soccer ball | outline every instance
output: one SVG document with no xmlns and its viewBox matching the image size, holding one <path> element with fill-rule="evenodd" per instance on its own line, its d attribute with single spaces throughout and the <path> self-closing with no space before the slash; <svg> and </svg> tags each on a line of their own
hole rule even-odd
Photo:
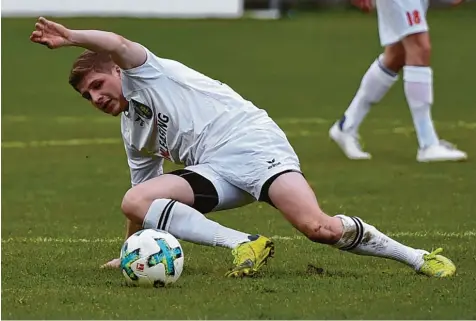
<svg viewBox="0 0 476 321">
<path fill-rule="evenodd" d="M 156 229 L 146 229 L 135 233 L 126 240 L 121 250 L 121 270 L 125 278 L 128 285 L 152 286 L 159 287 L 176 282 L 182 273 L 184 261 L 184 256 L 182 248 L 178 240 L 172 235 L 165 231 Z"/>
</svg>

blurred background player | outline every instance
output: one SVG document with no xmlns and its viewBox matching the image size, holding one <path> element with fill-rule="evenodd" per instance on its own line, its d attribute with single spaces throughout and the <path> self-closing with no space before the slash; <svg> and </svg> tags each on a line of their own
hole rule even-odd
<svg viewBox="0 0 476 321">
<path fill-rule="evenodd" d="M 378 103 L 385 95 L 398 79 L 398 74 L 403 68 L 404 92 L 411 112 L 419 146 L 417 154 L 417 161 L 422 162 L 447 161 L 458 161 L 467 159 L 467 154 L 446 141 L 440 140 L 435 130 L 431 115 L 431 107 L 433 103 L 433 72 L 430 66 L 431 45 L 426 15 L 430 0 L 375 0 L 378 17 L 378 26 L 381 44 L 385 48 L 383 53 L 376 59 L 364 75 L 357 93 L 342 118 L 333 125 L 329 132 L 331 139 L 335 141 L 349 159 L 370 159 L 372 155 L 362 150 L 359 141 L 358 129 L 373 104 Z M 356 0 L 355 4 L 365 11 L 370 11 L 373 6 L 372 0 Z M 460 4 L 460 0 L 453 4 Z"/>
</svg>

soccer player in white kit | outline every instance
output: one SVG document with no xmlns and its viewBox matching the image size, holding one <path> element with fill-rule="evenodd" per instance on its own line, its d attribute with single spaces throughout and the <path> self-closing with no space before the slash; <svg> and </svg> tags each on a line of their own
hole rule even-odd
<svg viewBox="0 0 476 321">
<path fill-rule="evenodd" d="M 378 103 L 398 79 L 398 73 L 403 69 L 404 92 L 411 112 L 418 141 L 419 147 L 417 154 L 417 161 L 422 162 L 447 161 L 458 161 L 467 159 L 467 154 L 446 141 L 440 140 L 436 132 L 431 116 L 431 107 L 433 103 L 433 72 L 430 64 L 431 46 L 426 14 L 429 5 L 428 0 L 375 0 L 378 17 L 378 26 L 381 44 L 386 49 L 372 64 L 362 79 L 360 87 L 343 117 L 332 126 L 329 132 L 330 137 L 337 143 L 347 157 L 351 159 L 370 159 L 372 155 L 362 150 L 359 141 L 358 129 L 373 104 Z M 363 9 L 369 10 L 372 6 L 372 0 L 356 0 L 356 4 Z"/>
<path fill-rule="evenodd" d="M 179 239 L 200 244 L 232 248 L 235 264 L 226 275 L 232 277 L 254 275 L 274 252 L 273 241 L 261 235 L 251 235 L 222 226 L 202 214 L 237 207 L 259 200 L 270 204 L 278 209 L 289 222 L 312 241 L 330 245 L 348 252 L 392 259 L 406 264 L 419 273 L 436 277 L 453 276 L 456 268 L 450 260 L 438 254 L 441 249 L 429 253 L 406 246 L 390 238 L 359 218 L 343 215 L 329 216 L 320 209 L 314 193 L 301 173 L 299 160 L 284 133 L 266 113 L 238 94 L 225 84 L 210 78 L 176 61 L 159 58 L 143 46 L 113 33 L 96 30 L 72 30 L 41 17 L 36 24 L 30 38 L 34 42 L 45 45 L 52 49 L 68 46 L 82 47 L 88 49 L 74 62 L 69 83 L 97 108 L 105 113 L 122 118 L 122 133 L 131 173 L 132 186 L 123 198 L 122 210 L 128 220 L 126 237 L 143 228 L 158 228 L 169 232 Z M 163 159 L 186 165 L 183 169 L 164 174 L 162 169 Z M 120 262 L 114 258 L 107 266 L 118 267 Z"/>
</svg>

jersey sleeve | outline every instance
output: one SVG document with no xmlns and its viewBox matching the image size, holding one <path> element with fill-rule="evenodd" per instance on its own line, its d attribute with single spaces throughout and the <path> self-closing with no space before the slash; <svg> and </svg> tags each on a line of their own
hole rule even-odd
<svg viewBox="0 0 476 321">
<path fill-rule="evenodd" d="M 157 80 L 163 76 L 163 67 L 160 62 L 160 59 L 157 57 L 145 47 L 143 47 L 146 52 L 147 56 L 146 61 L 141 65 L 137 67 L 125 70 L 121 70 L 121 74 L 124 96 L 128 97 L 131 93 L 145 89 L 150 87 L 154 85 Z"/>
<path fill-rule="evenodd" d="M 159 176 L 163 174 L 163 158 L 151 156 L 146 157 L 142 155 L 137 151 L 125 146 L 131 178 L 131 185 L 134 186 L 153 178 Z"/>
</svg>

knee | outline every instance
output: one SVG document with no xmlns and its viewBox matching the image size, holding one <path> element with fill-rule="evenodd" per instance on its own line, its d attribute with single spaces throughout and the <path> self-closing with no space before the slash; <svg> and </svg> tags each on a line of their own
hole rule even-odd
<svg viewBox="0 0 476 321">
<path fill-rule="evenodd" d="M 142 223 L 141 217 L 144 216 L 143 210 L 144 204 L 147 200 L 133 187 L 126 192 L 123 198 L 121 205 L 121 209 L 125 216 L 132 221 L 138 223 Z"/>
<path fill-rule="evenodd" d="M 412 65 L 416 64 L 421 65 L 429 65 L 431 54 L 431 44 L 427 43 L 420 43 L 413 47 L 412 47 L 408 55 L 412 62 L 413 63 L 408 63 L 408 65 Z"/>
<path fill-rule="evenodd" d="M 341 235 L 336 231 L 334 231 L 330 228 L 320 223 L 316 222 L 311 222 L 313 223 L 308 223 L 302 226 L 300 229 L 308 239 L 314 242 L 325 244 L 334 244 L 339 240 Z"/>
<path fill-rule="evenodd" d="M 405 63 L 405 53 L 403 52 L 395 52 L 389 54 L 385 53 L 384 57 L 382 62 L 385 67 L 394 72 L 397 73 L 404 67 Z"/>
<path fill-rule="evenodd" d="M 386 47 L 384 53 L 383 58 L 381 62 L 385 67 L 394 72 L 397 73 L 404 67 L 405 63 L 405 51 L 402 45 L 399 42 L 398 44 L 392 45 Z"/>
<path fill-rule="evenodd" d="M 409 38 L 405 40 L 406 61 L 406 65 L 428 66 L 430 65 L 431 51 L 431 43 L 428 36 L 425 34 L 418 34 L 407 37 Z"/>
</svg>

